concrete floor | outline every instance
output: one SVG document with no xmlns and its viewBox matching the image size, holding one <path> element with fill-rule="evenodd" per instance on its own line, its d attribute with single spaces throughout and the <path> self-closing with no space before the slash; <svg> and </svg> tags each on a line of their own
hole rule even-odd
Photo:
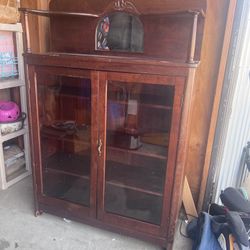
<svg viewBox="0 0 250 250">
<path fill-rule="evenodd" d="M 71 221 L 65 221 L 61 218 L 47 214 L 38 217 L 34 217 L 33 212 L 33 205 L 32 182 L 30 177 L 4 191 L 0 191 L 0 250 L 75 250 L 110 250 L 114 249 L 119 250 L 159 250 L 160 248 L 156 246 L 128 237 L 112 233 L 86 225 Z M 176 250 L 183 249 L 187 250 L 191 249 L 191 242 L 187 239 L 181 236 L 178 230 L 176 237 L 174 249 Z"/>
</svg>

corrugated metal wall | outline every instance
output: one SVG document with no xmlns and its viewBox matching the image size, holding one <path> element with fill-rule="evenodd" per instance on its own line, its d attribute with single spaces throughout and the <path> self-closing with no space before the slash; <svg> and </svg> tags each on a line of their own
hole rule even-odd
<svg viewBox="0 0 250 250">
<path fill-rule="evenodd" d="M 215 177 L 215 202 L 219 201 L 220 191 L 229 186 L 236 186 L 239 177 L 242 150 L 250 139 L 250 79 L 249 81 L 250 73 L 250 14 L 249 9 L 250 5 L 250 1 L 245 1 L 243 9 L 243 14 L 240 18 L 239 23 L 239 28 L 236 32 L 235 37 L 237 37 L 232 45 L 231 51 L 233 51 L 231 55 L 232 59 L 228 69 L 223 91 L 218 123 L 216 137 L 216 142 L 214 146 L 212 162 L 217 170 Z"/>
</svg>

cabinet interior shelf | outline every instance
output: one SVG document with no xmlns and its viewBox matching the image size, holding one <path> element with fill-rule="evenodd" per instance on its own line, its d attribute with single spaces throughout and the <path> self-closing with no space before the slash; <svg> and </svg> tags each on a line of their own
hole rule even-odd
<svg viewBox="0 0 250 250">
<path fill-rule="evenodd" d="M 143 167 L 127 165 L 109 161 L 106 164 L 106 183 L 110 185 L 141 192 L 158 196 L 162 196 L 164 179 L 163 177 L 164 171 L 156 167 Z"/>
<path fill-rule="evenodd" d="M 90 171 L 89 173 L 90 160 L 89 157 L 84 156 L 80 155 L 63 153 L 57 153 L 49 157 L 45 162 L 45 171 L 52 172 L 56 172 L 62 174 L 73 176 L 86 179 L 89 178 Z"/>
<path fill-rule="evenodd" d="M 130 154 L 134 155 L 150 157 L 155 158 L 162 160 L 166 160 L 167 159 L 166 154 L 167 156 L 167 148 L 166 146 L 162 146 L 144 143 L 141 143 L 141 147 L 136 150 L 131 150 L 123 148 L 121 148 L 110 145 L 107 146 L 107 155 L 108 159 L 112 159 L 115 154 Z M 42 137 L 52 139 L 60 140 L 73 143 L 72 142 L 87 146 L 87 148 L 90 148 L 90 144 L 89 137 L 90 134 L 87 129 L 81 130 L 81 132 L 77 132 L 74 134 L 70 135 L 68 134 L 64 131 L 57 130 L 51 127 L 42 126 L 41 133 Z"/>
<path fill-rule="evenodd" d="M 159 109 L 166 110 L 172 110 L 172 106 L 165 105 L 153 104 L 148 103 L 138 102 L 138 106 L 143 108 Z M 124 105 L 122 106 L 129 105 L 129 103 L 130 102 L 126 101 L 111 100 L 109 101 L 108 102 L 109 105 L 115 104 Z"/>
<path fill-rule="evenodd" d="M 144 108 L 158 109 L 163 110 L 170 110 L 170 111 L 174 108 L 171 106 L 166 105 L 154 104 L 148 103 L 138 102 L 138 106 Z M 60 93 L 60 96 L 63 97 L 76 97 L 82 100 L 84 100 L 88 102 L 89 103 L 91 103 L 90 97 L 80 95 L 79 93 L 78 95 L 68 92 L 70 93 Z M 125 106 L 129 105 L 129 102 L 127 101 L 110 100 L 109 102 L 108 100 L 108 105 L 117 104 Z"/>
<path fill-rule="evenodd" d="M 55 94 L 62 97 L 71 97 L 78 98 L 82 100 L 87 100 L 85 101 L 91 102 L 91 98 L 90 95 L 91 91 L 89 90 L 81 91 L 81 89 L 74 87 L 62 86 L 64 87 L 60 89 L 60 93 Z M 144 108 L 152 108 L 166 110 L 172 110 L 173 108 L 171 104 L 163 104 L 161 103 L 166 101 L 162 100 L 162 96 L 159 96 L 160 100 L 154 100 L 154 102 L 158 102 L 159 103 L 154 103 L 142 101 L 138 100 L 146 96 L 142 93 L 143 94 L 137 95 L 138 101 L 138 106 Z M 108 103 L 109 105 L 116 104 L 124 105 L 125 106 L 129 104 L 129 101 L 125 100 L 108 99 Z M 58 86 L 54 86 L 56 92 Z M 143 99 L 147 100 L 147 97 Z"/>
<path fill-rule="evenodd" d="M 161 146 L 150 144 L 142 143 L 140 148 L 139 148 L 136 150 L 131 150 L 117 147 L 109 146 L 107 148 L 107 154 L 108 159 L 112 159 L 112 155 L 113 155 L 117 153 L 129 154 L 143 156 L 155 158 L 162 160 L 166 160 L 167 159 L 166 154 L 167 156 L 167 148 L 163 146 Z"/>
<path fill-rule="evenodd" d="M 89 89 L 83 89 L 85 90 L 76 87 L 70 86 L 64 86 L 62 87 L 61 87 L 59 92 L 58 95 L 63 96 L 67 96 L 79 98 L 83 99 L 88 100 L 90 101 L 91 97 L 90 98 L 91 92 L 91 90 Z M 57 86 L 55 86 L 55 91 L 57 88 Z"/>
<path fill-rule="evenodd" d="M 141 192 L 158 196 L 162 196 L 162 189 L 164 181 L 163 174 L 163 170 L 156 167 L 146 167 L 132 166 L 115 162 L 109 161 L 107 163 L 107 172 L 106 176 L 107 184 L 111 185 Z M 57 153 L 48 158 L 45 164 L 46 167 L 45 170 L 46 173 L 53 173 L 81 178 L 82 179 L 90 179 L 90 161 L 89 157 L 72 154 L 61 153 Z"/>
<path fill-rule="evenodd" d="M 45 138 L 52 139 L 61 140 L 70 142 L 74 142 L 90 147 L 90 134 L 88 129 L 76 129 L 76 131 L 67 131 L 56 129 L 50 126 L 43 126 L 41 130 L 41 136 Z"/>
</svg>

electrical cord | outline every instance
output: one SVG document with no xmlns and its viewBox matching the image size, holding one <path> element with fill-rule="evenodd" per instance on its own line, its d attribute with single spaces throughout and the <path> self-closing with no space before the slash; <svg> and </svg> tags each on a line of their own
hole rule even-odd
<svg viewBox="0 0 250 250">
<path fill-rule="evenodd" d="M 181 223 L 179 227 L 179 232 L 181 236 L 185 238 L 189 238 L 190 240 L 190 237 L 184 233 L 183 232 L 182 228 L 183 230 L 183 223 L 185 222 L 186 225 L 188 225 L 188 220 L 186 219 L 181 219 Z M 192 217 L 195 219 L 199 218 L 198 217 L 188 214 L 186 215 Z"/>
</svg>

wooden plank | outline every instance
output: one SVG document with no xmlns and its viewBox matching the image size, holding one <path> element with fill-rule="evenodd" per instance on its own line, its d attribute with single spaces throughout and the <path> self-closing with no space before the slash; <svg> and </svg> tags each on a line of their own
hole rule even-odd
<svg viewBox="0 0 250 250">
<path fill-rule="evenodd" d="M 13 78 L 6 80 L 5 81 L 1 81 L 0 88 L 0 90 L 8 88 L 12 88 L 22 86 L 26 85 L 25 84 L 25 82 L 21 80 L 17 79 L 11 79 Z"/>
<path fill-rule="evenodd" d="M 183 194 L 183 204 L 189 221 L 191 221 L 194 217 L 198 217 L 198 215 L 194 202 L 191 191 L 186 175 L 184 179 Z"/>
<path fill-rule="evenodd" d="M 9 31 L 16 32 L 20 32 L 24 31 L 22 29 L 22 25 L 20 23 L 14 24 L 8 24 L 0 23 L 0 30 L 3 31 Z"/>
<path fill-rule="evenodd" d="M 43 7 L 39 7 L 39 9 L 34 9 L 22 8 L 18 9 L 23 12 L 27 12 L 27 13 L 36 15 L 48 17 L 60 15 L 68 16 L 72 16 L 83 17 L 81 16 L 88 17 L 96 17 L 94 18 L 100 17 L 99 15 L 95 14 L 80 12 L 76 12 L 58 11 L 54 11 L 44 10 L 44 8 L 46 9 L 49 7 L 47 6 Z"/>
<path fill-rule="evenodd" d="M 21 136 L 22 136 L 28 132 L 26 128 L 24 128 L 15 132 L 4 135 L 1 135 L 0 139 L 0 143 L 2 143 L 18 137 Z"/>
<path fill-rule="evenodd" d="M 211 119 L 207 146 L 205 156 L 205 161 L 203 170 L 199 196 L 198 205 L 198 211 L 201 211 L 202 209 L 207 182 L 207 178 L 208 176 L 211 158 L 212 150 L 216 128 L 217 119 L 218 117 L 220 100 L 223 86 L 225 72 L 226 70 L 226 65 L 227 61 L 231 35 L 232 33 L 234 17 L 237 3 L 237 0 L 231 0 L 230 3 L 227 16 L 226 27 L 225 31 L 222 51 L 220 61 L 219 71 L 218 75 L 216 88 Z"/>
</svg>

